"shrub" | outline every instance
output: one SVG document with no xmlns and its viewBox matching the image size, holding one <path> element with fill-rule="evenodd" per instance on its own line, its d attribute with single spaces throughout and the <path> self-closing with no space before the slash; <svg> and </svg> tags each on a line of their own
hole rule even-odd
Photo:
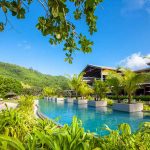
<svg viewBox="0 0 150 150">
<path fill-rule="evenodd" d="M 148 111 L 150 111 L 150 106 L 148 105 L 144 105 L 144 106 L 143 110 Z"/>
<path fill-rule="evenodd" d="M 113 101 L 112 99 L 105 98 L 105 100 L 106 100 L 108 105 L 111 106 L 115 103 Z"/>
<path fill-rule="evenodd" d="M 118 130 L 112 130 L 107 126 L 105 126 L 105 130 L 109 130 L 109 134 L 103 137 L 97 136 L 89 132 L 85 132 L 82 126 L 82 122 L 75 117 L 74 116 L 70 126 L 66 124 L 65 126 L 60 127 L 50 120 L 46 119 L 42 120 L 43 119 L 35 119 L 31 113 L 25 113 L 24 108 L 26 111 L 28 107 L 30 112 L 34 110 L 31 110 L 33 103 L 33 97 L 23 97 L 19 104 L 18 108 L 13 110 L 11 109 L 9 110 L 7 109 L 0 112 L 0 149 L 3 150 L 31 150 L 35 149 L 56 150 L 105 150 L 126 150 L 130 149 L 135 150 L 146 150 L 150 149 L 150 141 L 149 143 L 150 135 L 150 121 L 140 125 L 139 129 L 134 133 L 131 132 L 131 128 L 129 124 L 124 123 L 118 126 Z"/>
<path fill-rule="evenodd" d="M 15 148 L 21 150 L 39 149 L 52 150 L 57 150 L 55 149 L 62 150 L 60 149 L 69 150 L 90 150 L 94 149 L 101 150 L 108 150 L 106 149 L 115 150 L 119 149 L 122 150 L 129 150 L 127 149 L 139 150 L 143 149 L 144 150 L 148 150 L 150 147 L 149 139 L 150 137 L 149 130 L 150 132 L 150 123 L 148 122 L 140 125 L 140 127 L 138 131 L 134 133 L 131 132 L 131 128 L 128 124 L 124 123 L 120 125 L 119 125 L 117 130 L 112 130 L 107 126 L 105 126 L 105 130 L 109 130 L 109 135 L 107 135 L 102 137 L 98 136 L 96 137 L 91 133 L 87 132 L 86 133 L 82 127 L 82 123 L 75 117 L 74 117 L 70 126 L 66 125 L 65 125 L 61 128 L 59 127 L 51 121 L 38 119 L 32 130 L 29 131 L 27 135 L 22 135 L 22 137 L 24 136 L 24 142 L 17 138 L 19 137 L 14 138 L 11 134 L 6 136 L 6 135 L 1 133 L 0 138 L 0 149 L 5 144 L 5 148 L 8 149 L 13 149 Z"/>
<path fill-rule="evenodd" d="M 7 93 L 12 92 L 14 92 L 16 94 L 21 94 L 23 88 L 20 82 L 14 79 L 10 78 L 8 78 L 0 76 L 0 96 L 5 97 Z"/>
<path fill-rule="evenodd" d="M 136 99 L 138 101 L 150 101 L 150 95 L 144 95 L 146 96 L 142 95 L 144 96 L 133 96 L 133 99 Z M 121 100 L 128 99 L 128 97 L 126 96 L 119 96 L 120 101 Z M 106 96 L 109 98 L 115 100 L 117 100 L 117 96 Z"/>
</svg>

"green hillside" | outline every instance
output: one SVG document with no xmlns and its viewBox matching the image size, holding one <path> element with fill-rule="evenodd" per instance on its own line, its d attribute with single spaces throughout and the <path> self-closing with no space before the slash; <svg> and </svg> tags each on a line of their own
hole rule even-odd
<svg viewBox="0 0 150 150">
<path fill-rule="evenodd" d="M 29 84 L 31 86 L 41 87 L 42 88 L 46 86 L 54 87 L 59 86 L 63 89 L 68 89 L 68 81 L 66 77 L 62 76 L 56 76 L 46 75 L 41 73 L 37 71 L 32 69 L 28 69 L 24 67 L 19 66 L 12 64 L 0 62 L 0 74 L 1 76 L 10 77 L 22 82 L 25 84 Z"/>
</svg>

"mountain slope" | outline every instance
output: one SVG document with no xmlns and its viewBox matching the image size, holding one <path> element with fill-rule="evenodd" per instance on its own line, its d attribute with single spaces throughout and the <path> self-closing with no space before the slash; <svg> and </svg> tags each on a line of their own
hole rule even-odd
<svg viewBox="0 0 150 150">
<path fill-rule="evenodd" d="M 25 84 L 29 84 L 31 86 L 37 86 L 42 88 L 46 86 L 55 87 L 55 86 L 59 86 L 63 89 L 68 89 L 68 79 L 66 77 L 62 76 L 56 76 L 46 75 L 41 73 L 37 71 L 32 69 L 28 69 L 24 67 L 19 66 L 12 64 L 0 62 L 0 74 L 1 76 L 10 77 L 22 82 Z"/>
</svg>

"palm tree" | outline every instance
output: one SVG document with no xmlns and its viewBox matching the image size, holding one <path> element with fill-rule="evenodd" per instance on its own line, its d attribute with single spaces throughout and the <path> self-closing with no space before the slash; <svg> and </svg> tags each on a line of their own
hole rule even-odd
<svg viewBox="0 0 150 150">
<path fill-rule="evenodd" d="M 88 96 L 94 92 L 92 88 L 85 82 L 83 82 L 80 88 L 80 93 L 83 97 L 84 98 Z"/>
<path fill-rule="evenodd" d="M 146 82 L 149 78 L 150 80 L 150 74 L 146 73 L 140 73 L 138 74 L 128 69 L 125 69 L 123 72 L 123 83 L 124 91 L 127 93 L 128 97 L 128 102 L 130 105 L 131 101 L 133 95 L 140 86 L 140 83 Z"/>
<path fill-rule="evenodd" d="M 99 100 L 100 97 L 100 101 L 101 100 L 106 97 L 106 94 L 109 90 L 107 83 L 100 80 L 95 80 L 93 86 L 93 88 L 96 98 L 94 99 Z"/>
<path fill-rule="evenodd" d="M 80 75 L 75 74 L 70 78 L 69 83 L 69 84 L 72 90 L 73 89 L 75 91 L 76 95 L 76 98 L 77 100 L 81 89 L 81 87 L 83 84 L 84 83 L 83 78 L 83 74 L 78 74 Z"/>
<path fill-rule="evenodd" d="M 110 88 L 115 95 L 116 95 L 118 102 L 119 104 L 120 102 L 119 95 L 123 89 L 122 85 L 123 79 L 122 75 L 118 73 L 112 71 L 112 72 L 109 73 L 106 82 L 107 80 L 107 82 L 110 87 Z"/>
<path fill-rule="evenodd" d="M 43 95 L 48 97 L 53 96 L 57 93 L 56 92 L 54 88 L 49 87 L 45 87 L 43 90 Z"/>
</svg>

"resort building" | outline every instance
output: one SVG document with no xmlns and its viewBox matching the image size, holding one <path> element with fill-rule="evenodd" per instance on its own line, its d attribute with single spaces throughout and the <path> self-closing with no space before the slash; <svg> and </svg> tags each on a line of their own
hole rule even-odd
<svg viewBox="0 0 150 150">
<path fill-rule="evenodd" d="M 136 94 L 139 95 L 150 95 L 150 81 L 145 83 L 140 83 L 141 87 L 140 85 L 141 88 L 137 90 Z M 143 69 L 134 71 L 137 73 L 141 73 L 145 72 L 146 73 L 150 72 L 150 67 L 148 68 Z M 149 64 L 150 66 L 150 63 Z"/>
<path fill-rule="evenodd" d="M 120 73 L 122 72 L 118 70 L 118 69 L 110 67 L 99 66 L 93 65 L 88 65 L 81 71 L 84 72 L 84 81 L 85 81 L 90 85 L 92 85 L 94 81 L 94 79 L 102 79 L 100 80 L 105 81 L 107 76 L 110 71 L 115 71 L 119 73 Z M 146 83 L 138 83 L 142 86 L 139 87 L 141 88 L 137 90 L 136 94 L 139 95 L 150 95 L 150 81 Z M 147 72 L 150 72 L 150 67 L 148 68 L 143 69 L 139 70 L 134 71 L 137 73 Z M 150 66 L 150 63 L 147 64 Z"/>
<path fill-rule="evenodd" d="M 100 80 L 105 81 L 107 76 L 110 71 L 115 71 L 119 73 L 120 71 L 114 68 L 110 67 L 99 66 L 93 65 L 88 65 L 81 71 L 84 72 L 84 76 L 82 77 L 84 77 L 84 81 L 85 81 L 90 85 L 92 85 L 94 81 L 94 79 L 102 79 Z"/>
</svg>

